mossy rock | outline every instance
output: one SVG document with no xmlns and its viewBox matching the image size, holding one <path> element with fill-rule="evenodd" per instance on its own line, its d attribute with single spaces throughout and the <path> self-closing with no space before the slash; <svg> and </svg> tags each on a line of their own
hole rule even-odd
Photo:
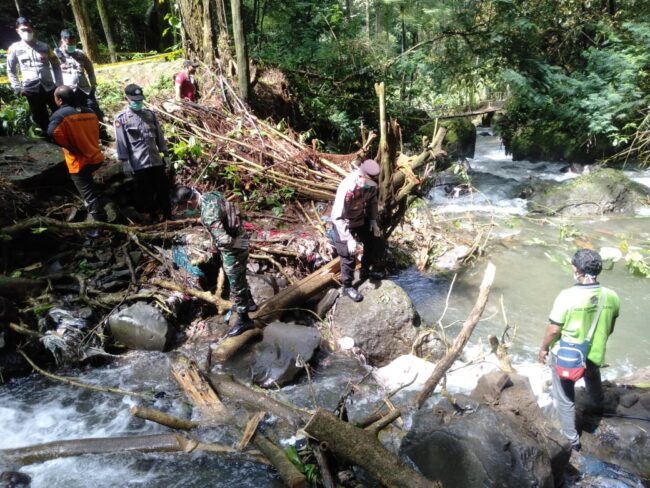
<svg viewBox="0 0 650 488">
<path fill-rule="evenodd" d="M 476 139 L 476 128 L 469 118 L 453 118 L 455 119 L 438 120 L 438 126 L 447 128 L 447 133 L 442 147 L 447 151 L 449 158 L 453 159 L 468 158 L 474 158 Z M 419 129 L 417 133 L 420 138 L 425 136 L 431 139 L 437 122 L 433 121 L 426 124 Z"/>
<path fill-rule="evenodd" d="M 650 205 L 650 189 L 631 180 L 620 171 L 608 168 L 602 168 L 541 192 L 537 192 L 531 200 L 530 207 L 531 212 L 549 215 L 580 216 L 600 215 L 610 213 L 633 213 L 640 209 Z"/>
</svg>

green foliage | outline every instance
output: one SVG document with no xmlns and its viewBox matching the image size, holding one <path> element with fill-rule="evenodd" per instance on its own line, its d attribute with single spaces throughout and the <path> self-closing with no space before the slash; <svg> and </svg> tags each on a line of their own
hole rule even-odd
<svg viewBox="0 0 650 488">
<path fill-rule="evenodd" d="M 35 129 L 32 123 L 30 110 L 26 98 L 14 96 L 12 92 L 9 94 L 4 90 L 0 90 L 0 135 L 8 136 L 21 135 L 36 137 Z"/>
<path fill-rule="evenodd" d="M 639 251 L 634 251 L 627 254 L 625 257 L 626 266 L 629 272 L 635 276 L 639 277 L 650 278 L 650 257 L 648 256 L 649 252 Z"/>
<path fill-rule="evenodd" d="M 318 482 L 319 478 L 319 474 L 318 469 L 316 464 L 311 463 L 305 464 L 302 460 L 299 454 L 294 446 L 289 446 L 284 449 L 287 457 L 298 469 L 306 477 L 308 482 L 314 484 Z"/>
</svg>

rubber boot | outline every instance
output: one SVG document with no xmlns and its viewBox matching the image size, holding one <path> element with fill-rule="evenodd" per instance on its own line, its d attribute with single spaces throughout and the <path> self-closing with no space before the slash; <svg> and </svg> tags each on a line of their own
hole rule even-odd
<svg viewBox="0 0 650 488">
<path fill-rule="evenodd" d="M 234 325 L 230 329 L 227 333 L 227 337 L 232 337 L 237 336 L 248 330 L 252 329 L 254 327 L 253 320 L 248 316 L 248 312 L 242 312 L 238 314 L 238 318 Z"/>
</svg>

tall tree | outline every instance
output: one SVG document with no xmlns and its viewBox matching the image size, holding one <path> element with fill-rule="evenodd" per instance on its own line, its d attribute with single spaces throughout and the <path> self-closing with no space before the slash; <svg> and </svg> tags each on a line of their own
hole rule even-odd
<svg viewBox="0 0 650 488">
<path fill-rule="evenodd" d="M 244 101 L 250 102 L 250 80 L 246 39 L 242 16 L 242 8 L 240 0 L 231 0 L 231 5 L 233 28 L 233 32 L 237 62 L 239 94 Z"/>
<path fill-rule="evenodd" d="M 215 58 L 218 54 L 215 49 L 210 12 L 210 0 L 176 0 L 182 24 L 182 32 L 184 36 L 184 50 L 191 57 L 201 60 L 208 65 L 213 65 Z"/>
<path fill-rule="evenodd" d="M 81 0 L 71 0 L 71 5 L 80 39 L 83 45 L 85 54 L 95 63 L 98 59 L 98 51 L 96 41 L 88 18 L 87 11 Z"/>
<path fill-rule="evenodd" d="M 116 62 L 117 58 L 115 52 L 116 51 L 112 33 L 111 23 L 110 23 L 104 0 L 96 0 L 96 3 L 102 26 L 106 38 L 108 49 L 110 54 L 110 58 L 111 62 Z"/>
</svg>

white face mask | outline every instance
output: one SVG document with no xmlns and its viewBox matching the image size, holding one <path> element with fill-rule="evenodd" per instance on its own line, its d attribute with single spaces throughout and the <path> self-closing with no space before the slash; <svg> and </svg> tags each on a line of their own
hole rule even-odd
<svg viewBox="0 0 650 488">
<path fill-rule="evenodd" d="M 34 35 L 34 33 L 32 32 L 20 31 L 19 34 L 20 38 L 24 41 L 28 42 L 32 40 Z"/>
</svg>

